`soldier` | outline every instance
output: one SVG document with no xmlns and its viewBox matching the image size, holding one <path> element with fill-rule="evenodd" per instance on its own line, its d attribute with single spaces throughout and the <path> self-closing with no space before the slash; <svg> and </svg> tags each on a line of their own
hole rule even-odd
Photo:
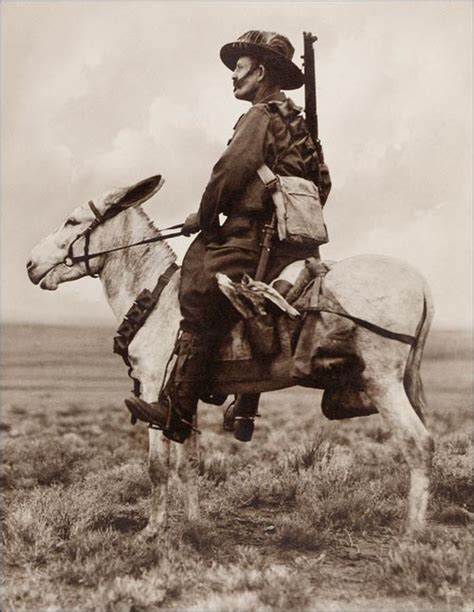
<svg viewBox="0 0 474 612">
<path fill-rule="evenodd" d="M 245 272 L 254 279 L 260 256 L 262 230 L 272 217 L 273 203 L 256 171 L 264 162 L 276 173 L 283 176 L 298 176 L 318 183 L 318 156 L 300 110 L 282 91 L 296 89 L 303 85 L 303 73 L 293 62 L 294 48 L 286 37 L 273 32 L 249 31 L 234 42 L 225 45 L 220 52 L 221 59 L 232 72 L 233 92 L 237 99 L 250 102 L 253 106 L 237 121 L 233 136 L 223 154 L 214 167 L 197 212 L 187 218 L 183 232 L 187 235 L 200 231 L 183 259 L 179 299 L 182 317 L 175 368 L 157 403 L 148 404 L 139 398 L 126 403 L 136 417 L 159 426 L 170 439 L 182 442 L 190 435 L 199 396 L 203 389 L 210 359 L 220 341 L 237 320 L 236 312 L 218 288 L 215 273 L 222 272 L 237 282 Z M 279 243 L 276 235 L 264 281 L 271 282 L 289 263 L 315 255 L 314 247 L 303 247 Z M 240 396 L 240 413 L 256 414 L 259 395 Z M 220 226 L 219 214 L 227 218 Z"/>
</svg>

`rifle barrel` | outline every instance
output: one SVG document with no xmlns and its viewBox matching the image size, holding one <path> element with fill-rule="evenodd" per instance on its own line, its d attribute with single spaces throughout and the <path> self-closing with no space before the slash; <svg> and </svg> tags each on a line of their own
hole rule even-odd
<svg viewBox="0 0 474 612">
<path fill-rule="evenodd" d="M 307 128 L 316 144 L 319 139 L 316 92 L 315 71 L 315 64 L 313 43 L 317 40 L 317 36 L 313 36 L 311 32 L 304 32 L 304 70 L 305 92 L 305 113 Z"/>
</svg>

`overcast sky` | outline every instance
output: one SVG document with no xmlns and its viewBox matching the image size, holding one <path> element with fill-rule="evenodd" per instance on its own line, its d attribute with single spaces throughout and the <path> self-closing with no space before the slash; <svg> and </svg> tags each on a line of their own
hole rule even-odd
<svg viewBox="0 0 474 612">
<path fill-rule="evenodd" d="M 159 226 L 176 223 L 197 208 L 212 167 L 226 145 L 238 116 L 249 106 L 232 98 L 230 73 L 219 60 L 220 47 L 251 28 L 281 31 L 294 42 L 297 63 L 302 52 L 302 32 L 310 30 L 319 37 L 316 49 L 320 132 L 334 185 L 325 210 L 331 241 L 324 249 L 324 257 L 335 260 L 359 253 L 394 254 L 414 264 L 428 279 L 435 297 L 438 327 L 471 326 L 472 138 L 472 10 L 470 2 L 366 2 L 243 3 L 199 2 L 3 3 L 3 320 L 64 323 L 114 322 L 98 281 L 87 279 L 61 286 L 56 293 L 45 292 L 29 283 L 24 266 L 31 248 L 65 218 L 73 207 L 116 185 L 124 186 L 158 172 L 166 178 L 165 187 L 146 207 Z M 303 91 L 289 93 L 297 103 L 303 104 Z M 181 256 L 189 242 L 182 239 L 175 246 Z"/>
</svg>

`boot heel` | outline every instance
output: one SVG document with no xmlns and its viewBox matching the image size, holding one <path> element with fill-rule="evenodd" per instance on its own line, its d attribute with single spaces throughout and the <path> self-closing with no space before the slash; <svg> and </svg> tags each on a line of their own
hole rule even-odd
<svg viewBox="0 0 474 612">
<path fill-rule="evenodd" d="M 251 441 L 253 435 L 254 429 L 254 419 L 246 417 L 235 417 L 233 430 L 234 438 L 242 442 L 247 442 Z"/>
</svg>

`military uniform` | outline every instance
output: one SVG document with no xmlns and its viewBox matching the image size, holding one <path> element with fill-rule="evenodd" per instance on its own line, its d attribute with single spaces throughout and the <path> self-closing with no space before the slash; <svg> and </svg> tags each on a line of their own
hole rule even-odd
<svg viewBox="0 0 474 612">
<path fill-rule="evenodd" d="M 180 304 L 182 316 L 182 329 L 208 338 L 210 342 L 218 341 L 237 319 L 236 311 L 218 289 L 215 274 L 220 271 L 237 282 L 245 272 L 254 278 L 261 251 L 260 243 L 264 223 L 270 220 L 273 208 L 271 199 L 256 171 L 264 162 L 277 174 L 285 176 L 298 176 L 317 182 L 318 162 L 316 151 L 303 120 L 300 109 L 281 92 L 272 98 L 255 105 L 239 119 L 227 148 L 213 168 L 212 175 L 203 195 L 198 213 L 201 232 L 189 249 L 183 261 L 180 294 Z M 314 255 L 314 249 L 284 245 L 275 237 L 265 281 L 270 282 L 291 262 Z M 219 218 L 221 213 L 227 217 L 220 227 Z"/>
<path fill-rule="evenodd" d="M 250 88 L 240 97 L 254 103 L 250 110 L 240 118 L 234 129 L 234 134 L 225 151 L 214 167 L 208 184 L 202 197 L 198 213 L 200 233 L 187 252 L 182 265 L 179 299 L 182 317 L 175 367 L 157 402 L 148 403 L 138 398 L 132 398 L 126 402 L 134 417 L 162 428 L 167 437 L 181 443 L 190 435 L 199 395 L 204 391 L 208 365 L 217 344 L 237 320 L 237 312 L 219 290 L 215 274 L 220 271 L 236 282 L 246 273 L 255 278 L 261 251 L 262 229 L 270 221 L 273 211 L 272 199 L 257 174 L 257 169 L 265 163 L 278 175 L 303 177 L 318 184 L 318 160 L 314 143 L 309 135 L 299 108 L 278 89 L 298 89 L 303 83 L 303 74 L 292 60 L 294 48 L 286 37 L 274 32 L 254 31 L 247 32 L 235 41 L 222 47 L 220 56 L 225 65 L 234 71 L 234 87 L 246 82 Z M 314 249 L 291 246 L 279 242 L 275 235 L 265 279 L 271 281 L 291 262 L 314 255 Z M 263 63 L 272 94 L 265 98 L 257 97 L 255 86 L 259 88 L 252 64 L 242 77 L 241 71 L 250 58 L 258 59 L 257 66 Z M 255 413 L 259 395 L 242 395 L 247 400 L 249 411 Z M 227 219 L 220 226 L 219 217 L 222 213 Z M 278 76 L 272 81 L 271 73 Z"/>
</svg>

